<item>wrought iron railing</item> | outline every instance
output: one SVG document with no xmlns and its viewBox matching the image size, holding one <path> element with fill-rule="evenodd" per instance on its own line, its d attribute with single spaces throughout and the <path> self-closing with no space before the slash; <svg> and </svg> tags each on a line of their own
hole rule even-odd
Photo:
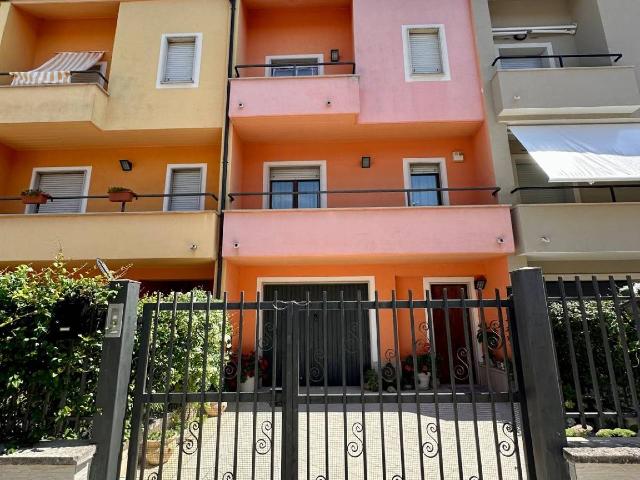
<svg viewBox="0 0 640 480">
<path fill-rule="evenodd" d="M 299 76 L 299 70 L 307 70 L 311 68 L 343 66 L 350 66 L 352 76 L 356 73 L 356 62 L 345 62 L 339 61 L 337 62 L 321 62 L 309 64 L 291 63 L 287 64 L 283 63 L 273 64 L 241 64 L 234 67 L 236 78 L 240 78 L 240 71 L 253 68 L 276 69 L 292 69 L 293 74 L 289 76 L 295 77 L 300 76 L 318 76 L 318 72 L 313 75 L 304 74 Z"/>
<path fill-rule="evenodd" d="M 520 59 L 557 59 L 558 63 L 561 68 L 565 67 L 564 59 L 578 59 L 587 58 L 591 59 L 600 58 L 606 58 L 613 59 L 613 63 L 616 63 L 624 56 L 620 53 L 607 53 L 603 54 L 574 54 L 552 55 L 502 55 L 495 58 L 491 65 L 494 66 L 501 60 Z"/>
<path fill-rule="evenodd" d="M 610 184 L 579 185 L 550 185 L 536 186 L 516 187 L 509 192 L 512 194 L 522 191 L 533 191 L 556 190 L 579 190 L 583 189 L 596 190 L 609 190 L 612 203 L 618 202 L 615 189 L 634 188 L 640 188 L 640 184 L 636 183 L 630 184 Z"/>
<path fill-rule="evenodd" d="M 95 70 L 88 70 L 82 71 L 74 70 L 70 71 L 72 83 L 89 83 L 101 85 L 102 87 L 106 89 L 108 85 L 108 79 L 102 72 Z M 91 81 L 74 82 L 74 76 L 76 79 L 79 74 L 95 77 L 95 80 Z M 13 77 L 13 75 L 9 72 L 0 72 L 0 77 Z"/>
<path fill-rule="evenodd" d="M 194 193 L 161 193 L 141 194 L 133 193 L 133 200 L 159 198 L 164 199 L 169 198 L 192 197 L 197 197 L 210 198 L 217 202 L 218 198 L 215 194 L 207 192 L 196 192 Z M 46 203 L 64 200 L 108 200 L 110 195 L 82 195 L 80 196 L 49 196 Z M 23 196 L 4 196 L 0 198 L 0 206 L 2 202 L 14 202 L 23 200 Z M 113 203 L 120 203 L 121 207 L 120 211 L 125 213 L 127 203 L 132 203 L 127 201 L 110 201 Z M 39 213 L 40 204 L 31 204 L 34 210 L 28 213 Z"/>
</svg>

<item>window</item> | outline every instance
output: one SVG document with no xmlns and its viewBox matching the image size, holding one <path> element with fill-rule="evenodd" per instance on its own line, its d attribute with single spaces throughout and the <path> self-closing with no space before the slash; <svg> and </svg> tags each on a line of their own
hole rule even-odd
<svg viewBox="0 0 640 480">
<path fill-rule="evenodd" d="M 552 55 L 551 44 L 507 44 L 505 45 L 497 45 L 497 50 L 498 56 L 529 56 Z M 500 68 L 512 70 L 523 69 L 550 68 L 555 66 L 555 62 L 551 59 L 536 57 L 534 58 L 522 58 L 504 59 L 500 60 Z"/>
<path fill-rule="evenodd" d="M 165 189 L 165 193 L 178 196 L 170 196 L 165 198 L 164 211 L 190 211 L 201 210 L 204 205 L 204 197 L 201 195 L 188 195 L 186 194 L 204 193 L 205 189 L 206 169 L 205 165 L 199 164 L 195 165 L 169 165 L 167 172 L 167 177 Z"/>
<path fill-rule="evenodd" d="M 323 66 L 318 64 L 323 62 L 323 54 L 316 54 L 314 55 L 301 55 L 279 56 L 266 56 L 266 63 L 273 66 L 266 68 L 265 76 L 274 77 L 309 76 L 316 76 L 324 74 Z"/>
<path fill-rule="evenodd" d="M 447 188 L 446 167 L 446 162 L 444 158 L 426 158 L 424 159 L 404 159 L 404 177 L 405 189 L 410 190 L 425 190 L 427 191 L 407 192 L 406 201 L 408 206 L 431 206 L 446 205 L 449 203 L 448 192 L 435 190 L 429 192 L 429 189 Z"/>
<path fill-rule="evenodd" d="M 410 81 L 441 81 L 450 79 L 444 29 L 444 25 L 418 25 L 416 26 L 403 26 L 405 63 L 405 80 Z"/>
<path fill-rule="evenodd" d="M 321 176 L 320 167 L 293 166 L 289 167 L 272 167 L 269 174 L 270 190 L 271 193 L 279 193 L 276 195 L 270 195 L 269 208 L 274 209 L 309 208 L 320 208 L 321 204 L 320 194 L 318 193 L 321 189 Z M 297 195 L 288 193 L 298 193 Z"/>
<path fill-rule="evenodd" d="M 53 197 L 80 197 L 88 195 L 88 186 L 90 171 L 90 167 L 82 167 L 80 168 L 51 168 L 35 169 L 33 173 L 32 182 L 32 188 L 41 190 Z M 57 199 L 41 205 L 37 208 L 33 205 L 27 206 L 27 213 L 83 213 L 86 208 L 86 199 L 80 198 L 72 198 L 70 199 Z"/>
<path fill-rule="evenodd" d="M 157 85 L 158 88 L 172 87 L 197 87 L 199 82 L 200 59 L 202 34 L 181 34 L 163 35 L 162 40 L 159 63 Z"/>
<path fill-rule="evenodd" d="M 519 187 L 567 186 L 571 184 L 563 183 L 554 183 L 550 186 L 548 177 L 539 165 L 532 160 L 527 160 L 521 159 L 516 161 L 517 182 Z M 564 203 L 573 203 L 575 200 L 573 190 L 557 189 L 525 190 L 520 191 L 521 202 L 529 204 Z"/>
</svg>

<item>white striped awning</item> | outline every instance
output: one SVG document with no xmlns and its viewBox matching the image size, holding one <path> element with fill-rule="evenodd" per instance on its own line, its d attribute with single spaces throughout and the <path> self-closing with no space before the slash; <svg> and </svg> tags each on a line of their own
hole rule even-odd
<svg viewBox="0 0 640 480">
<path fill-rule="evenodd" d="M 25 72 L 10 72 L 13 77 L 12 85 L 64 84 L 71 83 L 71 71 L 84 71 L 90 69 L 100 60 L 104 53 L 103 51 L 87 51 L 83 52 L 60 52 L 39 67 L 33 70 Z"/>
</svg>

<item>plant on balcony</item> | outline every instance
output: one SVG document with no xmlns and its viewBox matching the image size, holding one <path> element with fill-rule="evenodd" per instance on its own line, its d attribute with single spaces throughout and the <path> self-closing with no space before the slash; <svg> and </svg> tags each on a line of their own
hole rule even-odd
<svg viewBox="0 0 640 480">
<path fill-rule="evenodd" d="M 108 193 L 109 201 L 117 203 L 130 202 L 137 196 L 131 189 L 125 187 L 113 186 L 108 189 Z"/>
<path fill-rule="evenodd" d="M 36 205 L 45 204 L 51 199 L 51 195 L 38 189 L 29 189 L 21 192 L 22 203 L 26 205 Z"/>
</svg>

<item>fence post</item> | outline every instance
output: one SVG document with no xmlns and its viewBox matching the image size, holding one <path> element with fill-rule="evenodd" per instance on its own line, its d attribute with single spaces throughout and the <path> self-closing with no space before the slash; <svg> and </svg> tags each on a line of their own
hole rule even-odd
<svg viewBox="0 0 640 480">
<path fill-rule="evenodd" d="M 533 461 L 527 459 L 529 465 L 533 464 L 536 472 L 529 472 L 539 479 L 569 480 L 568 466 L 563 456 L 563 449 L 567 444 L 565 433 L 565 424 L 556 354 L 550 318 L 548 313 L 545 286 L 540 268 L 522 268 L 511 273 L 514 312 L 515 316 L 512 327 L 514 340 L 516 367 L 518 369 L 521 395 L 525 397 L 523 416 L 523 423 L 529 426 L 530 439 L 533 450 Z"/>
<path fill-rule="evenodd" d="M 110 287 L 118 291 L 115 298 L 111 301 L 108 308 L 97 389 L 96 402 L 98 412 L 94 418 L 92 439 L 96 446 L 96 453 L 92 462 L 90 476 L 91 480 L 114 480 L 117 476 L 125 414 L 127 406 L 127 395 L 131 372 L 140 284 L 134 281 L 125 280 L 111 282 Z"/>
</svg>

